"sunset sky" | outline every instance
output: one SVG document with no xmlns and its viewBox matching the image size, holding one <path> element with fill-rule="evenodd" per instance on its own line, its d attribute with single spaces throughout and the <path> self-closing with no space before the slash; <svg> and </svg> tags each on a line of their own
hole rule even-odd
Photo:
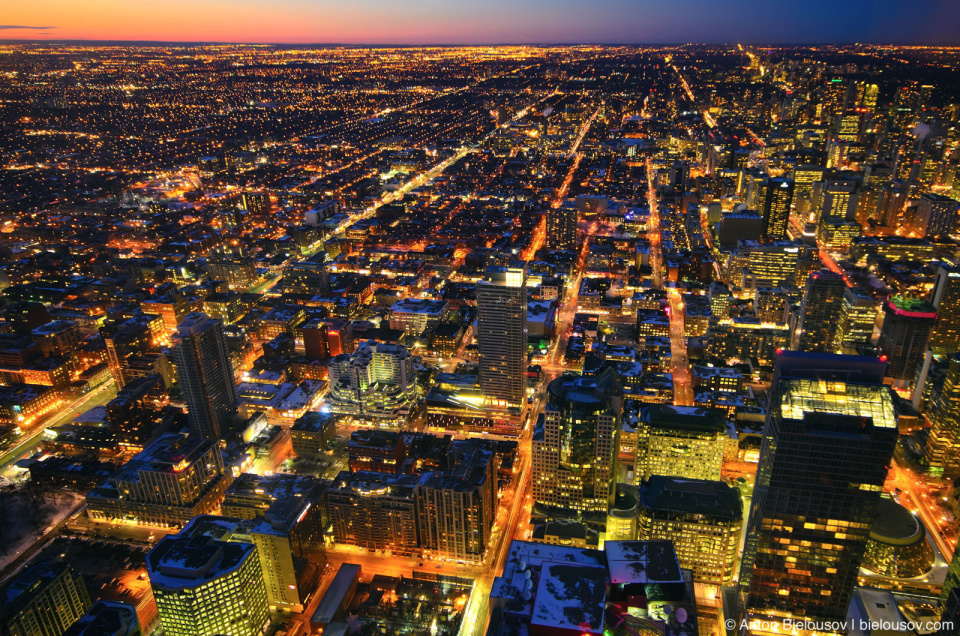
<svg viewBox="0 0 960 636">
<path fill-rule="evenodd" d="M 5 1 L 0 13 L 0 39 L 103 40 L 135 40 L 229 42 L 392 44 L 561 43 L 589 42 L 594 43 L 756 42 L 760 43 L 835 42 L 960 43 L 960 0 L 474 0 L 49 0 Z"/>
</svg>

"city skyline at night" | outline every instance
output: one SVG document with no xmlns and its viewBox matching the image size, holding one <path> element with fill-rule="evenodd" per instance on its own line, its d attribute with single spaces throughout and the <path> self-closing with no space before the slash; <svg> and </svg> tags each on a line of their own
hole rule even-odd
<svg viewBox="0 0 960 636">
<path fill-rule="evenodd" d="M 232 0 L 40 0 L 3 9 L 0 40 L 0 636 L 957 636 L 960 616 L 960 17 L 960 4 L 943 0 L 649 1 Z"/>
</svg>

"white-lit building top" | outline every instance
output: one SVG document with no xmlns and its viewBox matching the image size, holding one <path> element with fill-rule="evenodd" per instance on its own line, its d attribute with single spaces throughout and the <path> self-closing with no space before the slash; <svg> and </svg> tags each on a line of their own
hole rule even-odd
<svg viewBox="0 0 960 636">
<path fill-rule="evenodd" d="M 780 379 L 781 399 L 781 414 L 784 419 L 802 420 L 805 413 L 821 413 L 872 418 L 874 426 L 893 429 L 897 426 L 895 413 L 889 390 L 885 386 L 856 384 L 839 381 L 830 381 L 811 379 Z"/>
</svg>

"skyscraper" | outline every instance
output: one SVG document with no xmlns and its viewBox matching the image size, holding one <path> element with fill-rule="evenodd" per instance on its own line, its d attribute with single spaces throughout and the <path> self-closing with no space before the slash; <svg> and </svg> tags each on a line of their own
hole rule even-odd
<svg viewBox="0 0 960 636">
<path fill-rule="evenodd" d="M 192 312 L 178 325 L 174 350 L 174 358 L 183 395 L 188 407 L 188 420 L 193 431 L 207 439 L 219 439 L 224 431 L 230 428 L 236 409 L 236 398 L 233 368 L 228 357 L 222 322 L 199 312 Z"/>
<path fill-rule="evenodd" d="M 940 266 L 937 273 L 931 299 L 932 304 L 937 312 L 937 320 L 930 337 L 929 346 L 933 353 L 941 355 L 948 355 L 960 351 L 960 267 L 948 261 L 943 261 Z"/>
<path fill-rule="evenodd" d="M 783 178 L 770 178 L 765 187 L 762 211 L 762 236 L 766 239 L 777 239 L 786 238 L 791 206 L 793 201 L 794 187 L 794 180 Z"/>
<path fill-rule="evenodd" d="M 803 351 L 813 351 L 829 353 L 834 351 L 833 345 L 842 308 L 844 293 L 847 286 L 842 276 L 828 269 L 824 269 L 808 277 L 805 287 L 800 312 L 800 326 L 796 349 Z"/>
<path fill-rule="evenodd" d="M 748 621 L 768 619 L 844 620 L 849 605 L 898 433 L 890 392 L 882 383 L 886 366 L 880 359 L 814 353 L 786 352 L 779 355 L 775 369 L 739 583 L 740 611 Z"/>
<path fill-rule="evenodd" d="M 486 400 L 510 406 L 520 406 L 525 404 L 527 355 L 527 274 L 525 265 L 507 267 L 497 266 L 488 269 L 484 278 L 477 285 L 477 339 L 480 353 L 479 368 L 480 386 Z"/>
<path fill-rule="evenodd" d="M 606 369 L 595 377 L 561 376 L 548 385 L 546 406 L 542 422 L 538 422 L 532 441 L 532 487 L 534 501 L 552 508 L 583 512 L 607 512 L 615 496 L 617 455 L 622 403 L 621 388 L 613 369 Z"/>
<path fill-rule="evenodd" d="M 850 355 L 856 354 L 858 347 L 870 344 L 877 315 L 877 303 L 860 289 L 847 287 L 844 291 L 834 345 L 837 352 Z"/>
<path fill-rule="evenodd" d="M 894 379 L 896 385 L 907 386 L 915 379 L 919 366 L 923 359 L 932 329 L 937 319 L 937 312 L 930 303 L 922 299 L 894 296 L 884 302 L 884 320 L 881 330 L 878 345 L 883 353 L 889 358 L 888 376 Z"/>
<path fill-rule="evenodd" d="M 326 557 L 323 541 L 324 524 L 322 520 L 325 511 L 318 501 L 297 494 L 279 497 L 264 514 L 262 519 L 251 528 L 250 535 L 258 554 L 269 606 L 301 613 L 311 594 L 315 591 L 326 564 Z"/>
<path fill-rule="evenodd" d="M 575 251 L 577 247 L 578 211 L 575 206 L 562 206 L 557 208 L 548 208 L 546 215 L 546 225 L 545 246 L 551 250 L 564 250 Z"/>
<path fill-rule="evenodd" d="M 944 477 L 950 479 L 960 478 L 960 354 L 954 354 L 949 359 L 942 386 L 933 394 L 928 414 L 932 425 L 927 446 L 927 460 L 931 468 L 942 472 Z"/>
</svg>

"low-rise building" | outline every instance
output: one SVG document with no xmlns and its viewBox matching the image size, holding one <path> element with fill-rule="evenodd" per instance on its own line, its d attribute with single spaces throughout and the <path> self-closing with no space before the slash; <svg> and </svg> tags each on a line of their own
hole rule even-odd
<svg viewBox="0 0 960 636">
<path fill-rule="evenodd" d="M 337 434 L 336 430 L 337 416 L 331 414 L 314 411 L 309 411 L 296 420 L 290 430 L 293 453 L 300 457 L 315 458 L 325 453 L 330 447 Z"/>
</svg>

